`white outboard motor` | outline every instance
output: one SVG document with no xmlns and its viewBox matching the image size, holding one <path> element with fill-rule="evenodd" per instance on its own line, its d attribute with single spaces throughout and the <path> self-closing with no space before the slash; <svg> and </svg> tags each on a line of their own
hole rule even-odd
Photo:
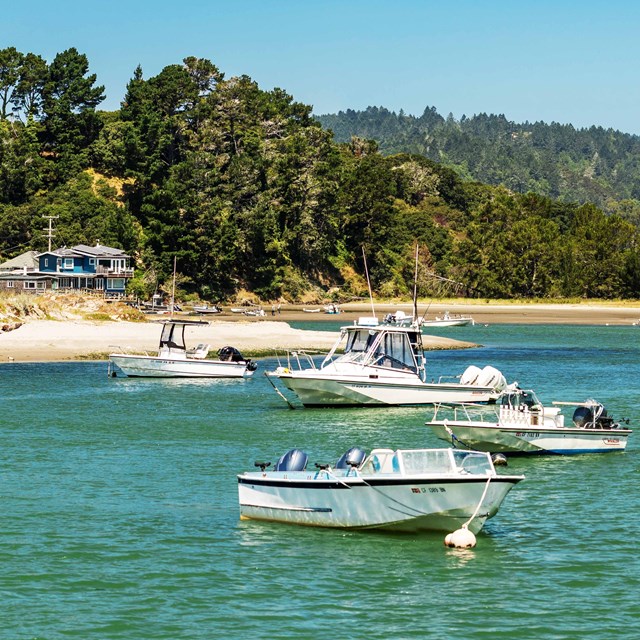
<svg viewBox="0 0 640 640">
<path fill-rule="evenodd" d="M 507 388 L 507 383 L 505 378 L 501 372 L 495 368 L 490 366 L 485 366 L 478 377 L 476 383 L 478 386 L 489 387 L 498 393 L 503 391 Z"/>
<path fill-rule="evenodd" d="M 478 376 L 479 376 L 482 370 L 478 367 L 474 365 L 469 365 L 463 373 L 460 378 L 460 384 L 467 384 L 471 385 L 477 383 Z"/>
</svg>

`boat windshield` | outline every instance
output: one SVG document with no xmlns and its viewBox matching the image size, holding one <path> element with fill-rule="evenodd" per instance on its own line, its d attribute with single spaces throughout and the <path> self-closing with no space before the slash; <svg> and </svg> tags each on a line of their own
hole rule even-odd
<svg viewBox="0 0 640 640">
<path fill-rule="evenodd" d="M 409 475 L 420 474 L 443 473 L 452 473 L 452 462 L 448 449 L 435 449 L 433 450 L 421 450 L 405 451 L 401 452 L 404 468 L 404 472 Z"/>
<path fill-rule="evenodd" d="M 457 469 L 467 473 L 484 475 L 493 473 L 492 464 L 489 455 L 486 453 L 469 451 L 454 449 L 452 452 Z"/>
<path fill-rule="evenodd" d="M 365 328 L 348 332 L 344 355 L 339 359 L 382 367 L 407 370 L 417 373 L 418 368 L 413 347 L 406 332 L 386 331 L 375 331 Z"/>
<path fill-rule="evenodd" d="M 504 407 L 508 407 L 512 409 L 517 409 L 527 406 L 529 410 L 541 404 L 533 391 L 526 390 L 518 390 L 511 393 L 506 393 L 501 400 L 501 405 Z"/>
<path fill-rule="evenodd" d="M 351 354 L 351 359 L 357 358 L 361 354 L 365 353 L 370 348 L 374 341 L 377 333 L 366 328 L 361 330 L 349 331 L 347 338 L 347 342 L 344 353 L 347 354 Z"/>
</svg>

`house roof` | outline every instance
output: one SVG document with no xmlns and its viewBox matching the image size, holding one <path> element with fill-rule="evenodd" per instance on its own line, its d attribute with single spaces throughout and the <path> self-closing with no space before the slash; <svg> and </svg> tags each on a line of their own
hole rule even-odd
<svg viewBox="0 0 640 640">
<path fill-rule="evenodd" d="M 97 244 L 96 246 L 91 246 L 81 244 L 71 248 L 76 252 L 94 257 L 129 257 L 123 250 Z"/>
<path fill-rule="evenodd" d="M 36 251 L 28 251 L 0 264 L 0 271 L 11 271 L 17 269 L 24 269 L 25 266 L 28 269 L 36 269 L 38 265 L 37 266 L 36 256 L 38 255 Z"/>
<path fill-rule="evenodd" d="M 80 244 L 70 248 L 64 247 L 49 251 L 37 254 L 38 256 L 47 255 L 54 255 L 62 257 L 79 257 L 86 256 L 98 258 L 110 258 L 114 257 L 123 258 L 131 257 L 122 250 L 102 245 L 91 246 Z"/>
</svg>

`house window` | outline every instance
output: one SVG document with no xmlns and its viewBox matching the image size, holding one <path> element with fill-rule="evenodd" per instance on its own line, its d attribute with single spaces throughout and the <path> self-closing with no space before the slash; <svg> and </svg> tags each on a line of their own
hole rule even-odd
<svg viewBox="0 0 640 640">
<path fill-rule="evenodd" d="M 88 264 L 91 266 L 95 266 L 96 262 L 96 259 L 94 258 L 89 258 L 88 260 Z"/>
<path fill-rule="evenodd" d="M 47 267 L 49 266 L 49 260 L 50 259 L 46 258 L 44 260 L 44 266 Z"/>
<path fill-rule="evenodd" d="M 74 259 L 72 258 L 64 258 L 64 268 L 67 269 L 73 269 L 74 265 Z"/>
<path fill-rule="evenodd" d="M 9 288 L 14 288 L 14 281 L 10 280 L 9 280 L 7 281 L 6 282 L 6 287 Z"/>
<path fill-rule="evenodd" d="M 28 289 L 32 290 L 39 289 L 41 290 L 46 288 L 46 283 L 43 281 L 25 281 L 23 287 L 24 289 Z"/>
<path fill-rule="evenodd" d="M 125 278 L 107 278 L 107 289 L 112 290 L 125 290 Z"/>
</svg>

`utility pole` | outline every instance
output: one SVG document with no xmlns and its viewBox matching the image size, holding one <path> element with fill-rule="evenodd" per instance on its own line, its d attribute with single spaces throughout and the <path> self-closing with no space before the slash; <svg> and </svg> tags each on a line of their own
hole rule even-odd
<svg viewBox="0 0 640 640">
<path fill-rule="evenodd" d="M 52 219 L 59 219 L 59 216 L 43 215 L 42 217 L 49 220 L 48 231 L 47 229 L 43 230 L 47 233 L 48 241 L 48 250 L 50 253 L 54 229 L 52 227 Z"/>
</svg>

